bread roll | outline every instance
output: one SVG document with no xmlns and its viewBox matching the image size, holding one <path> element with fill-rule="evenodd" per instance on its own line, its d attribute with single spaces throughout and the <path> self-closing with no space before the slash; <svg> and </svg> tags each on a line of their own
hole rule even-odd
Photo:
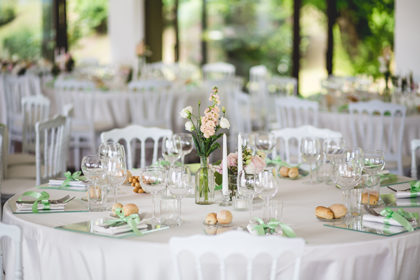
<svg viewBox="0 0 420 280">
<path fill-rule="evenodd" d="M 334 215 L 331 209 L 328 208 L 323 206 L 317 206 L 315 210 L 315 215 L 320 218 L 325 219 L 333 219 L 334 217 Z"/>
<path fill-rule="evenodd" d="M 123 205 L 120 203 L 115 203 L 112 207 L 112 213 L 115 214 L 116 213 L 116 209 L 121 208 L 123 208 Z"/>
<path fill-rule="evenodd" d="M 369 203 L 369 205 L 377 205 L 379 197 L 379 194 L 376 192 L 364 192 L 362 195 L 362 204 L 367 204 Z M 369 199 L 369 202 L 368 201 Z"/>
<path fill-rule="evenodd" d="M 232 215 L 230 211 L 226 210 L 221 210 L 217 215 L 217 219 L 218 223 L 223 224 L 228 224 L 232 222 Z"/>
<path fill-rule="evenodd" d="M 207 214 L 207 215 L 205 219 L 205 223 L 209 225 L 215 225 L 217 222 L 217 218 L 216 213 L 211 213 Z"/>
<path fill-rule="evenodd" d="M 282 177 L 288 177 L 289 168 L 285 166 L 284 166 L 282 167 L 281 167 L 279 172 Z"/>
<path fill-rule="evenodd" d="M 288 174 L 289 178 L 294 179 L 298 177 L 299 176 L 299 172 L 297 167 L 294 167 L 289 169 Z"/>
<path fill-rule="evenodd" d="M 138 214 L 139 210 L 137 206 L 137 205 L 130 203 L 125 205 L 124 205 L 122 209 L 124 216 L 128 216 L 132 214 Z"/>
<path fill-rule="evenodd" d="M 342 204 L 334 204 L 329 207 L 332 212 L 333 212 L 335 220 L 336 219 L 343 217 L 347 214 L 347 208 Z"/>
</svg>

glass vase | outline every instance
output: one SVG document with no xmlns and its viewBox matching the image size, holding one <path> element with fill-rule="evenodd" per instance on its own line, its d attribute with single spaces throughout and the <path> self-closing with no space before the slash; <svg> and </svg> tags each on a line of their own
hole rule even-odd
<svg viewBox="0 0 420 280">
<path fill-rule="evenodd" d="M 228 177 L 228 181 L 229 197 L 229 201 L 232 201 L 234 196 L 236 196 L 237 184 L 237 182 L 238 174 L 236 173 L 232 174 L 229 174 Z"/>
<path fill-rule="evenodd" d="M 196 174 L 195 200 L 196 204 L 206 205 L 214 203 L 214 186 L 215 188 L 214 175 L 213 170 L 209 167 L 208 162 L 208 157 L 200 157 L 200 165 L 201 165 Z"/>
</svg>

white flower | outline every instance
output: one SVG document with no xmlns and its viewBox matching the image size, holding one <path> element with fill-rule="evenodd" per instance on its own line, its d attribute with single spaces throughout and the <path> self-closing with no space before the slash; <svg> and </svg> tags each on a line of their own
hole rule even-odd
<svg viewBox="0 0 420 280">
<path fill-rule="evenodd" d="M 188 118 L 192 112 L 192 107 L 190 106 L 188 106 L 186 107 L 180 111 L 180 116 L 183 118 Z"/>
<path fill-rule="evenodd" d="M 193 129 L 193 123 L 191 121 L 187 121 L 185 124 L 185 130 L 190 131 L 190 133 Z"/>
<path fill-rule="evenodd" d="M 224 129 L 228 129 L 230 128 L 230 124 L 227 118 L 223 117 L 220 120 L 220 127 Z"/>
</svg>

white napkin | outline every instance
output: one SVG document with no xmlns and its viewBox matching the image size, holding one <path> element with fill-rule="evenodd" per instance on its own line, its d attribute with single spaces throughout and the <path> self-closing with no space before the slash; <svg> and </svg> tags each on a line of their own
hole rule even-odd
<svg viewBox="0 0 420 280">
<path fill-rule="evenodd" d="M 397 192 L 396 192 L 395 196 L 397 199 L 400 198 L 408 198 L 419 197 L 420 195 L 420 193 L 412 193 L 409 191 L 399 191 Z"/>
<path fill-rule="evenodd" d="M 86 183 L 82 181 L 71 181 L 67 184 L 69 184 L 69 188 L 73 189 L 77 189 L 84 190 L 86 189 Z M 63 179 L 50 179 L 48 184 L 52 186 L 61 186 L 62 184 L 65 180 Z"/>
<path fill-rule="evenodd" d="M 397 199 L 396 202 L 396 206 L 404 207 L 413 206 L 420 206 L 420 199 L 416 198 L 412 199 L 408 199 L 404 198 L 402 199 Z"/>
<path fill-rule="evenodd" d="M 131 227 L 127 224 L 124 224 L 119 226 L 115 226 L 107 227 L 108 225 L 105 223 L 101 224 L 94 224 L 93 226 L 93 230 L 96 232 L 103 233 L 111 235 L 115 235 L 123 233 L 132 231 Z M 146 229 L 147 229 L 147 224 L 138 224 L 137 227 L 139 230 Z"/>
<path fill-rule="evenodd" d="M 370 228 L 375 230 L 384 231 L 382 232 L 386 231 L 390 233 L 398 233 L 405 230 L 400 226 L 389 226 L 385 227 L 385 226 L 386 225 L 375 222 L 363 221 L 363 227 Z"/>
<path fill-rule="evenodd" d="M 385 217 L 380 216 L 376 216 L 368 214 L 364 214 L 363 217 L 363 225 L 365 225 L 365 222 L 372 222 L 384 224 L 385 222 Z M 398 222 L 392 219 L 388 219 L 388 223 L 393 226 L 403 227 Z"/>
<path fill-rule="evenodd" d="M 16 203 L 16 212 L 32 212 L 32 205 L 34 204 L 22 203 Z M 48 210 L 53 210 L 55 211 L 60 210 L 64 211 L 65 204 L 50 204 L 50 209 Z M 38 210 L 44 210 L 44 206 L 40 201 L 38 205 Z"/>
</svg>

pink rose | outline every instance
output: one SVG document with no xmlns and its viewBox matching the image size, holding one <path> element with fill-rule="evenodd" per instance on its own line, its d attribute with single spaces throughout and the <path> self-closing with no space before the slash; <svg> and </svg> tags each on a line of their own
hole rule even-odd
<svg viewBox="0 0 420 280">
<path fill-rule="evenodd" d="M 227 157 L 227 164 L 228 168 L 236 166 L 234 167 L 236 167 L 238 163 L 238 154 L 236 153 L 230 153 Z"/>
<path fill-rule="evenodd" d="M 251 161 L 245 168 L 245 172 L 249 174 L 257 174 L 264 170 L 264 169 L 266 166 L 265 162 L 262 158 L 258 156 L 254 156 L 251 160 Z"/>
</svg>

